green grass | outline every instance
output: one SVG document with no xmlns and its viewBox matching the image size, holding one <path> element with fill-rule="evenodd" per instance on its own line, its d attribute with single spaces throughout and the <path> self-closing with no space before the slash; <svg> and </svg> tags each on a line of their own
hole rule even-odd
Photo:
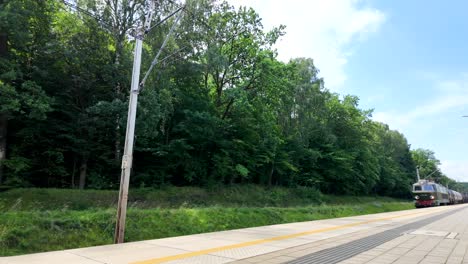
<svg viewBox="0 0 468 264">
<path fill-rule="evenodd" d="M 215 188 L 210 190 L 194 187 L 168 187 L 161 189 L 143 189 L 129 190 L 129 207 L 138 208 L 172 208 L 187 207 L 191 208 L 198 207 L 224 206 L 229 207 L 284 207 L 305 206 L 325 204 L 358 204 L 376 201 L 383 202 L 397 202 L 406 200 L 395 199 L 386 197 L 342 196 L 324 195 L 312 188 L 291 188 L 277 187 L 269 188 L 253 185 L 238 186 Z M 117 206 L 118 191 L 102 190 L 92 190 L 48 189 L 30 188 L 28 189 L 14 189 L 0 193 L 0 210 L 26 211 L 35 210 L 83 210 L 95 208 L 108 208 Z"/>
<path fill-rule="evenodd" d="M 274 224 L 313 220 L 409 209 L 413 208 L 413 203 L 406 201 L 380 197 L 361 197 L 327 196 L 311 189 L 294 189 L 278 188 L 268 189 L 255 186 L 239 186 L 208 191 L 196 188 L 180 188 L 172 187 L 161 190 L 137 190 L 131 192 L 130 203 L 127 218 L 126 241 L 134 241 L 217 231 Z M 18 189 L 0 193 L 0 208 L 3 212 L 0 216 L 0 256 L 4 256 L 107 244 L 112 243 L 116 213 L 114 207 L 117 193 L 113 191 L 85 191 L 46 189 Z"/>
</svg>

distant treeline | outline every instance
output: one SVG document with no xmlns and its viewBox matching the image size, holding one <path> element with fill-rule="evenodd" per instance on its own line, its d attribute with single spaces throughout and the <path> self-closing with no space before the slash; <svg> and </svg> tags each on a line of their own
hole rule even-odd
<svg viewBox="0 0 468 264">
<path fill-rule="evenodd" d="M 139 98 L 133 173 L 130 182 L 135 187 L 155 187 L 163 185 L 188 186 L 213 186 L 221 184 L 248 183 L 269 185 L 314 187 L 325 193 L 344 194 L 375 194 L 402 197 L 408 196 L 411 185 L 416 179 L 415 165 L 420 165 L 422 177 L 437 169 L 438 162 L 431 150 L 410 151 L 410 145 L 402 134 L 371 119 L 372 111 L 359 109 L 357 96 L 330 93 L 311 58 L 297 58 L 285 63 L 278 60 L 272 45 L 286 32 L 284 25 L 265 32 L 255 10 L 242 8 L 237 10 L 224 2 L 187 1 L 185 14 L 163 53 Z M 146 5 L 144 0 L 123 1 L 77 0 L 78 8 L 72 8 L 56 0 L 5 0 L 0 5 L 0 40 L 6 40 L 0 60 L 0 183 L 11 186 L 61 187 L 110 189 L 118 187 L 133 57 L 133 42 L 130 37 L 142 24 Z M 142 71 L 146 71 L 175 19 L 171 19 L 153 29 L 145 36 Z M 159 1 L 153 25 L 178 8 L 174 1 Z M 456 184 L 438 171 L 431 176 L 444 184 Z"/>
</svg>

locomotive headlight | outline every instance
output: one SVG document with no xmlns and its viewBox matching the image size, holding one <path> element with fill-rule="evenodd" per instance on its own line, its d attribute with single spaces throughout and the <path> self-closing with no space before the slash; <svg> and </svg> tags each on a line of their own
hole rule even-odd
<svg viewBox="0 0 468 264">
<path fill-rule="evenodd" d="M 432 195 L 431 194 L 430 199 L 434 200 L 432 199 L 434 199 L 436 198 Z"/>
<path fill-rule="evenodd" d="M 414 198 L 417 200 L 420 198 L 417 194 Z"/>
</svg>

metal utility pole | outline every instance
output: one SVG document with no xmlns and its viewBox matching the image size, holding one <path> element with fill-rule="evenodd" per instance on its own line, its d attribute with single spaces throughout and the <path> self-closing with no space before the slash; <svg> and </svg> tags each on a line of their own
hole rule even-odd
<svg viewBox="0 0 468 264">
<path fill-rule="evenodd" d="M 417 165 L 416 168 L 418 182 L 420 182 L 420 177 L 419 168 Z"/>
<path fill-rule="evenodd" d="M 128 196 L 129 182 L 132 166 L 133 156 L 134 136 L 137 107 L 137 103 L 139 91 L 139 84 L 141 60 L 143 38 L 150 26 L 152 16 L 154 8 L 154 2 L 150 0 L 150 5 L 147 16 L 146 16 L 143 28 L 137 33 L 134 53 L 134 59 L 131 84 L 129 105 L 124 152 L 122 159 L 121 174 L 119 197 L 117 213 L 117 218 L 115 232 L 114 243 L 124 243 L 124 238 L 126 214 Z"/>
</svg>

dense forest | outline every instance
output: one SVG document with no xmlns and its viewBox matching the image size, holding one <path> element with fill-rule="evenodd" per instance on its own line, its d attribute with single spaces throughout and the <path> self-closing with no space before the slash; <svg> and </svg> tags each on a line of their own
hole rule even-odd
<svg viewBox="0 0 468 264">
<path fill-rule="evenodd" d="M 279 61 L 273 44 L 288 31 L 281 25 L 266 33 L 255 10 L 244 8 L 236 9 L 225 2 L 200 0 L 187 2 L 181 19 L 139 97 L 133 170 L 131 180 L 132 187 L 185 186 L 210 186 L 236 184 L 249 184 L 314 187 L 325 193 L 380 195 L 407 197 L 411 185 L 416 179 L 416 165 L 420 166 L 421 176 L 429 175 L 438 181 L 452 186 L 456 184 L 437 168 L 439 163 L 432 151 L 422 149 L 412 150 L 404 135 L 372 119 L 372 111 L 359 108 L 359 98 L 352 95 L 342 95 L 329 91 L 312 58 L 296 58 L 286 62 Z M 8 186 L 113 189 L 118 188 L 125 132 L 135 33 L 143 25 L 147 4 L 142 0 L 83 0 L 71 1 L 45 0 L 7 0 L 0 3 L 0 183 Z M 164 19 L 181 6 L 170 0 L 158 0 L 152 23 L 153 27 L 144 37 L 142 75 L 147 70 L 176 18 Z"/>
</svg>

